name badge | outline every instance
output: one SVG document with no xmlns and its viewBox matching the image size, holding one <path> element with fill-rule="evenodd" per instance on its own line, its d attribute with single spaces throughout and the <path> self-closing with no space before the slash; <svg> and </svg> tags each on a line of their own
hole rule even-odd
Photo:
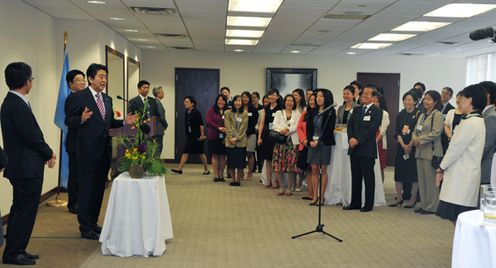
<svg viewBox="0 0 496 268">
<path fill-rule="evenodd" d="M 269 130 L 273 130 L 273 123 L 269 123 Z"/>
<path fill-rule="evenodd" d="M 236 118 L 237 123 L 238 122 L 242 122 L 242 118 Z"/>
<path fill-rule="evenodd" d="M 416 130 L 422 131 L 423 127 L 422 125 L 418 124 L 416 128 L 418 129 Z"/>
<path fill-rule="evenodd" d="M 251 117 L 252 115 L 251 111 L 249 114 L 248 112 L 248 117 Z"/>
<path fill-rule="evenodd" d="M 313 136 L 312 140 L 313 138 L 313 141 L 318 141 L 319 140 L 319 136 Z"/>
<path fill-rule="evenodd" d="M 192 131 L 191 127 L 188 127 L 188 132 L 191 133 Z"/>
<path fill-rule="evenodd" d="M 223 133 L 219 133 L 219 137 L 220 139 L 224 139 L 224 134 Z"/>
<path fill-rule="evenodd" d="M 224 114 L 222 117 L 223 121 L 224 119 Z"/>
<path fill-rule="evenodd" d="M 363 121 L 370 121 L 371 120 L 371 116 L 369 115 L 365 116 L 364 115 Z"/>
</svg>

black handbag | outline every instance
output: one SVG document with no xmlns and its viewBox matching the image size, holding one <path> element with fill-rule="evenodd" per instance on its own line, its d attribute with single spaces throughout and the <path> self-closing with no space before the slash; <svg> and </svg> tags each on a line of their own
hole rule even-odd
<svg viewBox="0 0 496 268">
<path fill-rule="evenodd" d="M 443 159 L 443 157 L 441 156 L 435 156 L 434 153 L 435 148 L 434 147 L 434 142 L 432 142 L 432 147 L 433 155 L 431 160 L 431 164 L 432 168 L 437 169 L 438 169 Z M 434 118 L 434 114 L 432 115 L 431 126 L 431 130 L 432 132 Z"/>
<path fill-rule="evenodd" d="M 280 134 L 279 132 L 272 130 L 270 130 L 269 135 L 269 139 L 275 143 L 283 144 L 287 142 L 287 138 L 289 137 Z"/>
</svg>

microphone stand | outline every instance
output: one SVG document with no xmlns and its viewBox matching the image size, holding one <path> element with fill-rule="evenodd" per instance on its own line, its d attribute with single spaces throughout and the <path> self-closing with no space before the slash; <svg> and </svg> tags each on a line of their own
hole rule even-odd
<svg viewBox="0 0 496 268">
<path fill-rule="evenodd" d="M 290 237 L 294 239 L 314 233 L 321 233 L 326 235 L 338 241 L 339 242 L 343 242 L 343 240 L 331 234 L 327 233 L 324 229 L 324 225 L 321 221 L 321 216 L 322 202 L 321 196 L 324 191 L 322 188 L 322 177 L 323 171 L 322 164 L 320 164 L 319 167 L 319 171 L 318 204 L 318 222 L 315 230 L 314 230 L 297 235 Z M 330 116 L 328 116 L 325 121 L 322 130 L 325 130 L 327 126 L 328 122 Z M 318 145 L 318 147 L 321 142 L 323 133 L 322 132 L 319 138 Z M 320 153 L 319 156 L 319 163 L 322 163 L 322 153 Z M 330 110 L 326 112 L 329 114 L 334 109 L 328 109 Z M 325 112 L 320 113 L 323 115 Z"/>
</svg>

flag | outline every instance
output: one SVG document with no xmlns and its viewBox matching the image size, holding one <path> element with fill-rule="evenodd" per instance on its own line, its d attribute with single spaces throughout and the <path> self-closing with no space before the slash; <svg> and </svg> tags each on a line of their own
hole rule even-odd
<svg viewBox="0 0 496 268">
<path fill-rule="evenodd" d="M 69 70 L 69 59 L 67 49 L 64 52 L 64 61 L 61 76 L 58 96 L 56 109 L 54 119 L 54 123 L 60 128 L 62 132 L 61 139 L 61 148 L 59 158 L 59 162 L 60 166 L 59 171 L 59 185 L 67 189 L 69 170 L 68 155 L 66 151 L 66 147 L 67 127 L 64 122 L 65 118 L 65 101 L 69 95 L 70 91 L 69 87 L 66 81 L 66 76 Z"/>
</svg>

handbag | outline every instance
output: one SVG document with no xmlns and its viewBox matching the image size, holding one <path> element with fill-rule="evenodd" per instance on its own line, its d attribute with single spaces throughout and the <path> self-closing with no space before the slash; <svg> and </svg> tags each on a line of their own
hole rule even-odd
<svg viewBox="0 0 496 268">
<path fill-rule="evenodd" d="M 270 130 L 269 135 L 269 139 L 275 143 L 283 144 L 287 142 L 287 138 L 289 137 L 280 134 L 279 132 L 272 130 Z"/>
<path fill-rule="evenodd" d="M 432 142 L 432 147 L 433 155 L 431 160 L 431 164 L 432 168 L 437 169 L 438 169 L 443 159 L 443 157 L 441 156 L 435 156 L 434 153 L 435 148 L 434 147 L 434 142 Z M 431 126 L 431 130 L 432 132 L 434 118 L 434 114 L 432 115 Z"/>
</svg>

